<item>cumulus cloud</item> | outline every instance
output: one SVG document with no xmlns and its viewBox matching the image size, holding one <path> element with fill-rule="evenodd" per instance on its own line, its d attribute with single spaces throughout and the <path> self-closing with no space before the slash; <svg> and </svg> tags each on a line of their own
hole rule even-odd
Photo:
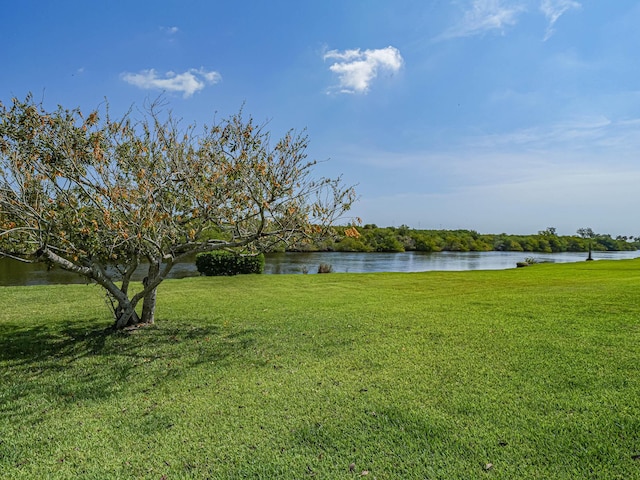
<svg viewBox="0 0 640 480">
<path fill-rule="evenodd" d="M 500 0 L 473 0 L 471 7 L 465 13 L 461 22 L 444 32 L 438 39 L 447 39 L 472 36 L 482 34 L 489 31 L 497 30 L 502 32 L 507 27 L 515 25 L 520 14 L 525 11 L 525 6 L 517 2 L 507 2 Z"/>
<path fill-rule="evenodd" d="M 363 51 L 359 49 L 354 49 L 342 51 L 332 50 L 327 52 L 323 55 L 324 60 L 334 60 L 329 69 L 338 76 L 339 82 L 337 89 L 340 93 L 357 93 L 366 94 L 369 90 L 371 84 L 382 70 L 393 73 L 400 70 L 404 62 L 399 50 L 394 47 L 390 46 L 382 49 L 368 49 Z"/>
<path fill-rule="evenodd" d="M 558 19 L 567 11 L 571 9 L 577 9 L 581 8 L 581 4 L 573 0 L 543 0 L 541 4 L 540 9 L 547 18 L 548 20 L 548 25 L 546 34 L 544 40 L 548 40 L 554 32 L 553 28 Z"/>
<path fill-rule="evenodd" d="M 189 98 L 195 93 L 201 90 L 207 85 L 215 84 L 221 81 L 222 77 L 218 72 L 201 69 L 189 69 L 188 71 L 181 73 L 170 71 L 160 76 L 155 69 L 144 70 L 138 73 L 131 73 L 125 72 L 120 76 L 124 81 L 130 84 L 143 89 L 156 89 L 182 93 L 184 98 Z"/>
</svg>

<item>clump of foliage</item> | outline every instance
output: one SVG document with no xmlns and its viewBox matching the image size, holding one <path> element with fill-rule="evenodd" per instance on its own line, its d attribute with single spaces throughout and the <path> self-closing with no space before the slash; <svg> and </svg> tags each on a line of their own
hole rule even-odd
<svg viewBox="0 0 640 480">
<path fill-rule="evenodd" d="M 206 276 L 232 276 L 240 274 L 263 274 L 265 261 L 263 254 L 251 255 L 239 255 L 233 252 L 221 251 L 213 251 L 211 252 L 205 252 L 197 254 L 196 259 L 196 265 L 198 272 Z"/>
<path fill-rule="evenodd" d="M 290 131 L 274 143 L 265 127 L 239 113 L 196 132 L 195 126 L 183 126 L 156 101 L 134 119 L 131 112 L 116 120 L 107 111 L 84 114 L 78 109 L 68 110 L 61 107 L 49 112 L 29 96 L 23 101 L 14 98 L 11 106 L 0 104 L 0 254 L 27 262 L 42 261 L 76 273 L 104 288 L 111 302 L 116 328 L 154 321 L 157 288 L 177 262 L 197 252 L 226 249 L 248 252 L 262 251 L 277 243 L 290 245 L 322 233 L 353 204 L 355 193 L 338 179 L 312 178 L 315 161 L 306 160 L 307 136 Z M 140 265 L 148 271 L 144 281 L 134 292 L 130 290 L 133 275 Z M 142 302 L 142 313 L 135 309 Z"/>
</svg>

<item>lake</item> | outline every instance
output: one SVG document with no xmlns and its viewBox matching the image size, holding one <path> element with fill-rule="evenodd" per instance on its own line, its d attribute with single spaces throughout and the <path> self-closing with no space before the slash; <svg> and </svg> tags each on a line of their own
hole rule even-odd
<svg viewBox="0 0 640 480">
<path fill-rule="evenodd" d="M 317 273 L 318 267 L 322 263 L 330 264 L 336 273 L 395 272 L 447 271 L 484 270 L 496 270 L 516 268 L 516 262 L 522 262 L 525 258 L 532 257 L 539 262 L 564 263 L 583 261 L 587 258 L 587 252 L 570 252 L 550 254 L 525 252 L 440 252 L 434 253 L 414 252 L 392 253 L 352 253 L 336 252 L 271 254 L 266 257 L 265 274 L 281 274 L 302 273 L 306 270 L 310 273 Z M 593 252 L 594 259 L 628 259 L 640 257 L 640 250 L 630 252 Z"/>
<path fill-rule="evenodd" d="M 587 254 L 583 252 L 569 252 L 549 254 L 525 252 L 445 252 L 431 253 L 415 252 L 393 253 L 365 253 L 320 252 L 316 253 L 283 253 L 266 255 L 265 274 L 286 274 L 317 273 L 320 264 L 330 264 L 335 273 L 394 272 L 492 270 L 516 268 L 516 263 L 523 261 L 527 257 L 533 257 L 539 262 L 563 263 L 585 261 Z M 74 274 L 58 269 L 48 270 L 44 264 L 26 264 L 5 258 L 0 258 L 0 286 L 35 285 L 75 283 L 84 283 L 84 279 Z M 181 278 L 198 275 L 194 261 L 176 264 L 169 278 Z M 593 252 L 594 259 L 630 259 L 640 257 L 640 251 L 627 251 L 623 252 Z M 141 279 L 146 274 L 141 268 L 134 278 Z"/>
</svg>

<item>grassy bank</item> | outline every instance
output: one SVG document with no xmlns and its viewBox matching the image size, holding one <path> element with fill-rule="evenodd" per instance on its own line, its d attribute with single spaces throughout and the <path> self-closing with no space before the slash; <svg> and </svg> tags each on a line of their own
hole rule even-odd
<svg viewBox="0 0 640 480">
<path fill-rule="evenodd" d="M 350 274 L 200 278 L 168 281 L 160 287 L 157 326 L 125 334 L 104 332 L 111 322 L 100 290 L 94 286 L 0 287 L 0 477 L 5 478 L 166 478 L 357 478 L 428 478 L 433 479 L 640 478 L 640 260 L 535 266 L 518 270 L 405 274 Z"/>
</svg>

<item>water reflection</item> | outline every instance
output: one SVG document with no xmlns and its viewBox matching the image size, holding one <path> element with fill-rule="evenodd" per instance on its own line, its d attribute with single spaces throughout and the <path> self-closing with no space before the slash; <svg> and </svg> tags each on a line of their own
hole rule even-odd
<svg viewBox="0 0 640 480">
<path fill-rule="evenodd" d="M 496 270 L 513 268 L 527 257 L 532 257 L 541 262 L 562 263 L 584 261 L 587 253 L 570 252 L 551 254 L 515 252 L 449 252 L 429 253 L 415 252 L 393 253 L 357 253 L 323 252 L 319 253 L 292 253 L 270 254 L 266 256 L 265 274 L 286 274 L 317 273 L 320 264 L 330 264 L 335 273 L 447 271 L 482 270 Z M 81 283 L 87 282 L 83 277 L 58 269 L 48 270 L 44 264 L 26 264 L 5 258 L 0 258 L 0 286 Z M 169 278 L 180 278 L 198 275 L 195 265 L 195 258 L 175 266 Z M 594 259 L 627 259 L 640 257 L 640 250 L 630 252 L 594 252 Z M 145 269 L 142 265 L 134 276 L 134 280 L 141 280 L 145 275 Z"/>
</svg>

